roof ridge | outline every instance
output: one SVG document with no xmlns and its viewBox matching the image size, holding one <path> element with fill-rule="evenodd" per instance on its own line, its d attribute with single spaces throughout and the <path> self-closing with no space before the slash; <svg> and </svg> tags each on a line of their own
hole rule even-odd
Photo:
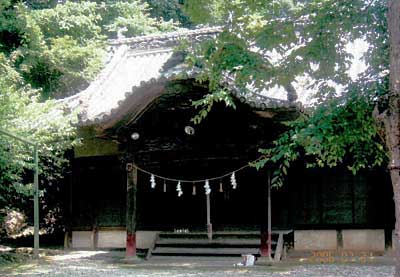
<svg viewBox="0 0 400 277">
<path fill-rule="evenodd" d="M 148 35 L 138 36 L 128 38 L 112 39 L 108 40 L 109 45 L 133 44 L 135 43 L 146 42 L 151 41 L 157 39 L 175 39 L 199 35 L 203 35 L 220 33 L 222 30 L 222 26 L 215 26 L 213 27 L 207 27 L 190 30 L 180 31 L 176 31 L 165 33 L 152 34 Z"/>
</svg>

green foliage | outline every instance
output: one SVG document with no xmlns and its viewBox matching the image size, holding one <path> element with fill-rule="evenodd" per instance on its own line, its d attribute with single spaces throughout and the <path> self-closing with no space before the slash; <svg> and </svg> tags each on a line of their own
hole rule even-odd
<svg viewBox="0 0 400 277">
<path fill-rule="evenodd" d="M 27 82 L 35 88 L 41 89 L 43 98 L 60 97 L 73 93 L 87 86 L 101 68 L 105 51 L 107 38 L 115 38 L 119 32 L 127 36 L 142 35 L 173 30 L 177 27 L 173 23 L 151 18 L 148 13 L 148 5 L 144 4 L 137 0 L 117 1 L 97 2 L 93 1 L 71 2 L 56 5 L 52 8 L 41 8 L 32 9 L 22 4 L 15 5 L 11 2 L 6 3 L 0 13 L 0 47 L 12 60 L 15 66 Z M 43 2 L 41 7 L 52 7 L 51 2 L 48 6 Z"/>
<path fill-rule="evenodd" d="M 227 90 L 220 87 L 228 82 L 234 75 L 235 85 L 244 91 L 250 77 L 253 84 L 261 86 L 260 82 L 268 76 L 272 74 L 270 65 L 267 61 L 263 60 L 261 55 L 248 50 L 248 45 L 245 40 L 241 39 L 227 31 L 223 31 L 216 40 L 208 41 L 193 48 L 194 51 L 187 56 L 186 61 L 190 66 L 195 66 L 200 69 L 197 79 L 200 83 L 207 82 L 212 95 L 208 95 L 201 101 L 197 101 L 195 106 L 202 108 L 203 115 L 196 117 L 196 122 L 199 123 L 199 119 L 204 118 L 204 112 L 212 106 L 212 102 L 224 101 L 227 106 L 234 107 L 233 102 Z"/>
<path fill-rule="evenodd" d="M 384 24 L 385 1 L 379 1 L 337 1 L 329 0 L 295 1 L 284 0 L 276 1 L 252 1 L 238 0 L 234 1 L 206 0 L 199 1 L 189 1 L 186 5 L 194 19 L 198 18 L 202 23 L 215 22 L 223 25 L 225 31 L 215 40 L 215 47 L 222 51 L 227 51 L 226 55 L 213 56 L 207 55 L 211 46 L 207 44 L 193 53 L 202 59 L 207 68 L 217 62 L 229 64 L 231 68 L 219 68 L 228 72 L 238 74 L 234 69 L 238 66 L 236 62 L 246 51 L 253 55 L 256 50 L 266 64 L 264 68 L 258 68 L 258 72 L 251 71 L 242 73 L 242 71 L 252 67 L 253 63 L 243 63 L 238 83 L 249 82 L 254 82 L 257 87 L 268 85 L 278 85 L 285 86 L 296 81 L 296 77 L 306 74 L 313 78 L 312 88 L 318 89 L 325 86 L 329 80 L 338 84 L 347 85 L 350 79 L 346 72 L 349 67 L 351 56 L 346 50 L 347 43 L 358 38 L 366 38 L 371 44 L 370 50 L 387 49 L 387 43 Z M 377 60 L 376 65 L 388 67 L 384 61 L 387 57 L 387 55 L 372 55 Z M 221 75 L 214 76 L 215 72 L 209 70 L 207 77 L 218 82 Z M 232 53 L 228 51 L 234 46 L 243 50 Z M 379 29 L 379 40 L 373 37 Z"/>
<path fill-rule="evenodd" d="M 64 109 L 53 101 L 39 102 L 38 92 L 24 83 L 22 78 L 12 67 L 4 56 L 0 54 L 0 128 L 20 136 L 31 141 L 35 141 L 39 143 L 41 187 L 59 178 L 67 161 L 63 153 L 77 142 L 75 138 L 75 128 L 70 124 L 74 122 L 74 115 L 66 115 Z M 31 147 L 0 134 L 0 207 L 19 207 L 32 196 L 32 179 L 30 173 L 33 167 Z"/>
<path fill-rule="evenodd" d="M 261 151 L 263 158 L 253 165 L 260 169 L 267 163 L 274 163 L 278 167 L 273 177 L 274 186 L 281 186 L 292 162 L 300 158 L 304 159 L 308 166 L 332 167 L 344 162 L 353 173 L 363 168 L 381 165 L 386 158 L 379 130 L 373 119 L 372 110 L 381 96 L 387 94 L 388 55 L 389 53 L 386 20 L 386 1 L 282 0 L 269 1 L 239 0 L 232 1 L 212 0 L 190 0 L 185 3 L 186 10 L 194 22 L 221 25 L 224 31 L 214 40 L 203 43 L 200 47 L 193 48 L 188 58 L 192 66 L 197 66 L 200 71 L 198 79 L 202 82 L 209 82 L 211 94 L 194 104 L 202 108 L 201 112 L 196 118 L 196 122 L 203 118 L 213 102 L 226 99 L 226 94 L 219 98 L 220 88 L 228 75 L 244 92 L 247 84 L 252 84 L 256 90 L 277 85 L 286 88 L 293 86 L 300 77 L 308 77 L 310 81 L 307 88 L 315 91 L 315 105 L 309 107 L 307 113 L 296 120 L 287 124 L 287 130 L 271 145 Z M 364 39 L 368 44 L 368 50 L 364 57 L 369 69 L 361 77 L 353 83 L 347 73 L 352 57 L 346 49 L 348 43 L 357 39 Z M 340 96 L 332 84 L 344 86 L 344 94 Z M 381 109 L 387 108 L 381 104 Z"/>
<path fill-rule="evenodd" d="M 184 13 L 183 8 L 183 2 L 185 1 L 179 0 L 146 0 L 145 2 L 149 5 L 150 11 L 151 16 L 155 18 L 161 18 L 166 21 L 174 20 L 174 22 L 178 22 L 184 27 L 191 27 L 192 24 L 189 17 Z"/>
<path fill-rule="evenodd" d="M 173 30 L 176 27 L 172 21 L 167 22 L 162 20 L 149 17 L 147 4 L 142 4 L 138 1 L 118 1 L 108 6 L 104 6 L 103 17 L 104 21 L 101 23 L 109 34 L 116 34 L 120 29 L 126 28 L 125 35 L 128 36 L 143 35 Z"/>
<path fill-rule="evenodd" d="M 214 104 L 215 103 L 220 102 L 224 102 L 226 105 L 226 107 L 230 107 L 235 108 L 235 104 L 229 92 L 229 91 L 224 88 L 222 88 L 217 92 L 215 92 L 211 94 L 208 94 L 203 98 L 192 103 L 194 107 L 199 108 L 197 107 L 202 107 L 202 108 L 199 112 L 192 120 L 195 124 L 200 124 L 201 121 L 206 118 L 208 114 L 211 110 Z"/>
<path fill-rule="evenodd" d="M 59 185 L 60 180 L 68 169 L 68 161 L 65 153 L 78 143 L 75 125 L 76 115 L 71 114 L 52 99 L 69 95 L 85 88 L 102 68 L 107 38 L 116 38 L 120 33 L 126 36 L 141 35 L 173 30 L 177 27 L 172 21 L 168 22 L 150 17 L 148 5 L 138 0 L 120 1 L 64 1 L 58 5 L 58 1 L 48 0 L 32 1 L 6 0 L 0 2 L 0 128 L 32 141 L 36 141 L 39 145 L 40 182 L 42 207 L 47 210 L 40 213 L 48 217 L 47 223 L 52 221 L 61 208 L 61 201 L 53 201 L 61 189 Z M 32 148 L 0 134 L 0 208 L 19 208 L 29 213 L 32 193 Z"/>
<path fill-rule="evenodd" d="M 277 165 L 272 181 L 275 186 L 282 186 L 284 178 L 288 173 L 291 163 L 300 158 L 304 160 L 308 167 L 334 167 L 344 163 L 353 174 L 362 169 L 380 166 L 387 160 L 385 149 L 372 115 L 374 105 L 370 98 L 374 96 L 373 92 L 356 86 L 349 88 L 349 92 L 346 96 L 330 99 L 319 105 L 307 115 L 301 115 L 298 119 L 287 123 L 288 129 L 268 148 L 260 150 L 264 158 L 252 165 L 259 169 L 269 162 Z"/>
<path fill-rule="evenodd" d="M 50 9 L 44 9 L 33 11 L 31 11 L 31 15 L 43 34 L 45 38 L 54 38 L 66 36 L 72 37 L 76 39 L 81 43 L 99 37 L 101 32 L 101 27 L 98 25 L 101 19 L 98 9 L 97 4 L 92 2 L 86 2 L 78 3 L 68 2 L 63 5 L 58 5 L 54 8 Z"/>
</svg>

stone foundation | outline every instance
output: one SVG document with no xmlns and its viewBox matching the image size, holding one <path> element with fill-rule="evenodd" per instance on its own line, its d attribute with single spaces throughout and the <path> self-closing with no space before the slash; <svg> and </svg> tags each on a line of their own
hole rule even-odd
<svg viewBox="0 0 400 277">
<path fill-rule="evenodd" d="M 337 241 L 337 234 L 336 230 L 299 230 L 294 232 L 294 247 L 296 251 L 303 251 L 324 250 L 336 250 L 338 246 Z"/>
<path fill-rule="evenodd" d="M 342 230 L 343 244 L 343 249 L 346 250 L 370 251 L 374 251 L 381 252 L 385 251 L 385 237 L 384 230 L 376 229 L 378 230 L 368 229 L 364 230 Z"/>
<path fill-rule="evenodd" d="M 93 248 L 93 232 L 91 231 L 73 231 L 72 236 L 72 248 L 85 248 L 85 249 L 89 248 Z"/>
<path fill-rule="evenodd" d="M 385 237 L 384 230 L 380 229 L 365 229 L 363 230 L 342 230 L 342 247 L 339 247 L 338 236 L 336 230 L 298 230 L 294 231 L 294 250 L 299 251 L 341 250 L 369 251 L 380 252 L 385 251 Z M 122 229 L 118 230 L 99 230 L 97 237 L 97 248 L 101 249 L 120 248 L 125 248 L 126 244 L 126 231 Z M 95 238 L 93 231 L 73 231 L 72 236 L 72 248 L 77 249 L 93 249 Z M 153 247 L 159 232 L 155 231 L 137 231 L 137 249 L 149 249 Z"/>
<path fill-rule="evenodd" d="M 126 248 L 126 230 L 100 230 L 97 235 L 97 248 L 99 249 Z M 92 231 L 72 231 L 72 248 L 77 249 L 94 249 L 94 237 Z M 137 249 L 149 249 L 153 247 L 158 234 L 158 232 L 154 231 L 137 231 Z"/>
<path fill-rule="evenodd" d="M 125 248 L 126 244 L 126 231 L 99 231 L 98 236 L 98 248 Z"/>
</svg>

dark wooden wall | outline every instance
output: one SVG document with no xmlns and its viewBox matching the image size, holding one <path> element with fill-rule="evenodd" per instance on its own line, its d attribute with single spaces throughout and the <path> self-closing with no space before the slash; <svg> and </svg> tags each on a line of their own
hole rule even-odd
<svg viewBox="0 0 400 277">
<path fill-rule="evenodd" d="M 130 124 L 121 124 L 110 130 L 110 134 L 119 140 L 122 156 L 114 157 L 80 158 L 74 161 L 74 180 L 72 197 L 73 209 L 73 225 L 78 227 L 105 226 L 125 226 L 126 194 L 125 163 L 133 161 L 139 166 L 157 174 L 178 179 L 203 179 L 224 174 L 244 165 L 258 157 L 258 149 L 270 143 L 285 129 L 281 121 L 293 115 L 277 112 L 273 118 L 260 117 L 248 106 L 238 103 L 236 109 L 227 108 L 222 104 L 216 104 L 206 119 L 200 125 L 193 125 L 191 119 L 197 112 L 190 103 L 207 93 L 207 88 L 188 81 L 169 84 L 165 94 L 154 102 L 141 117 L 136 120 L 127 118 L 122 122 Z M 281 228 L 335 228 L 339 226 L 393 228 L 393 208 L 390 184 L 384 172 L 363 172 L 355 177 L 343 169 L 324 169 L 306 170 L 300 161 L 291 171 L 284 187 L 272 192 L 273 226 Z M 177 197 L 175 182 L 167 182 L 168 192 L 163 192 L 163 181 L 158 179 L 155 191 L 150 188 L 150 176 L 139 171 L 138 202 L 138 228 L 143 229 L 172 230 L 176 228 L 205 229 L 206 220 L 205 199 L 203 184 L 197 184 L 197 195 L 192 195 L 192 183 L 183 183 L 184 196 Z M 248 169 L 237 174 L 238 190 L 231 190 L 229 177 L 223 179 L 224 192 L 218 192 L 220 181 L 212 182 L 212 194 L 211 198 L 212 218 L 215 229 L 239 228 L 244 229 L 257 229 L 266 219 L 266 205 L 265 186 L 267 182 L 265 169 L 259 172 L 253 169 Z M 189 125 L 195 127 L 195 133 L 192 137 L 184 132 L 184 128 Z M 135 141 L 129 137 L 134 132 L 139 132 L 140 139 Z"/>
<path fill-rule="evenodd" d="M 370 171 L 354 176 L 342 169 L 320 169 L 310 170 L 299 166 L 291 170 L 286 184 L 281 188 L 272 190 L 272 220 L 274 228 L 319 229 L 362 228 L 377 228 L 392 229 L 394 224 L 393 203 L 389 180 L 384 171 Z M 73 225 L 75 229 L 90 229 L 95 225 L 102 227 L 125 227 L 126 186 L 125 173 L 121 160 L 115 157 L 103 157 L 101 158 L 80 158 L 74 162 L 74 172 L 75 180 L 72 187 Z M 192 196 L 192 184 L 182 184 L 184 193 L 183 197 L 177 197 L 175 182 L 167 182 L 167 192 L 163 193 L 163 182 L 157 179 L 157 186 L 154 190 L 150 188 L 150 178 L 147 174 L 139 173 L 138 198 L 138 229 L 159 230 L 172 230 L 176 228 L 189 228 L 193 230 L 204 230 L 206 219 L 205 198 L 203 184 L 197 184 L 197 194 Z M 229 178 L 222 179 L 224 192 L 219 192 L 219 182 L 211 182 L 212 192 L 211 202 L 212 212 L 212 220 L 216 229 L 258 229 L 265 218 L 266 201 L 263 192 L 266 181 L 265 173 L 249 169 L 237 174 L 238 190 L 231 190 Z M 178 171 L 188 172 L 190 167 L 171 165 L 169 173 L 173 176 Z M 219 164 L 209 162 L 210 169 L 209 173 L 218 172 Z M 228 167 L 235 162 L 224 161 Z"/>
</svg>

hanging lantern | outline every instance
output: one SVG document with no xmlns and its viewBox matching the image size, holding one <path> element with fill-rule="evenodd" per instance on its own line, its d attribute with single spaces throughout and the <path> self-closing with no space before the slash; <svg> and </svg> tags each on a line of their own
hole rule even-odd
<svg viewBox="0 0 400 277">
<path fill-rule="evenodd" d="M 237 183 L 235 173 L 234 171 L 231 176 L 231 185 L 233 189 L 236 189 L 237 187 Z"/>
<path fill-rule="evenodd" d="M 178 197 L 182 196 L 183 194 L 182 187 L 181 186 L 181 182 L 179 181 L 177 185 L 176 190 L 178 193 Z"/>
<path fill-rule="evenodd" d="M 163 192 L 166 193 L 167 191 L 166 181 L 164 180 L 163 188 Z"/>
<path fill-rule="evenodd" d="M 150 180 L 152 190 L 153 189 L 155 189 L 156 185 L 155 178 L 154 174 L 152 174 Z"/>
<path fill-rule="evenodd" d="M 221 192 L 222 194 L 223 190 L 223 184 L 221 180 L 219 188 L 219 192 Z"/>
<path fill-rule="evenodd" d="M 192 195 L 196 195 L 196 186 L 194 182 L 193 184 Z"/>
<path fill-rule="evenodd" d="M 211 193 L 211 189 L 210 187 L 209 180 L 206 180 L 205 183 L 204 187 L 205 191 L 205 194 L 208 195 Z"/>
</svg>

